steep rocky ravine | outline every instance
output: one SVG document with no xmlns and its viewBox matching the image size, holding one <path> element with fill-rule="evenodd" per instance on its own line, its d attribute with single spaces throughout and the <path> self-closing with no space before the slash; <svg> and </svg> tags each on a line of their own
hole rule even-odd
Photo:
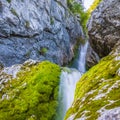
<svg viewBox="0 0 120 120">
<path fill-rule="evenodd" d="M 0 120 L 55 120 L 57 113 L 59 87 L 61 72 L 64 69 L 60 67 L 69 63 L 75 55 L 75 50 L 80 44 L 85 42 L 83 38 L 84 38 L 83 30 L 81 25 L 82 13 L 77 14 L 78 5 L 81 4 L 81 0 L 0 0 Z M 92 13 L 87 25 L 89 38 L 89 45 L 86 57 L 87 66 L 89 70 L 84 74 L 78 82 L 76 87 L 74 100 L 72 105 L 65 115 L 65 120 L 120 120 L 120 49 L 120 0 L 103 0 Z M 67 70 L 70 75 L 69 69 L 63 68 Z M 71 7 L 73 11 L 69 11 Z M 78 7 L 81 11 L 81 6 Z M 72 3 L 75 1 L 74 6 Z"/>
</svg>

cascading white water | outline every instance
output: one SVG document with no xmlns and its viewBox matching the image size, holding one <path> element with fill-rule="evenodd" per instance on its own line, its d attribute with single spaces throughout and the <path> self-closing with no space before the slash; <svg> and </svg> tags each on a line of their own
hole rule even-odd
<svg viewBox="0 0 120 120">
<path fill-rule="evenodd" d="M 81 73 L 77 70 L 75 69 L 71 69 L 67 68 L 67 71 L 63 71 L 61 75 L 60 87 L 59 90 L 59 108 L 58 113 L 59 111 L 58 115 L 57 120 L 63 120 L 66 112 L 72 104 L 74 98 L 74 94 L 76 83 L 80 78 L 81 77 Z"/>
<path fill-rule="evenodd" d="M 77 62 L 79 63 L 77 63 L 78 65 L 77 69 L 81 72 L 84 73 L 86 71 L 85 66 L 85 61 L 86 63 L 85 59 L 86 61 L 86 56 L 88 44 L 88 42 L 86 42 L 86 44 L 80 46 L 79 51 L 80 51 L 79 54 L 79 58 Z"/>
<path fill-rule="evenodd" d="M 74 99 L 74 94 L 77 81 L 80 79 L 81 75 L 81 74 L 85 72 L 85 59 L 87 50 L 88 42 L 86 42 L 86 44 L 80 46 L 79 51 L 79 55 L 77 59 L 75 64 L 78 66 L 76 68 L 78 69 L 68 68 L 64 68 L 63 72 L 62 70 L 60 85 L 59 92 L 59 104 L 58 115 L 56 119 L 57 120 L 63 120 L 66 112 L 70 107 L 71 106 Z"/>
</svg>

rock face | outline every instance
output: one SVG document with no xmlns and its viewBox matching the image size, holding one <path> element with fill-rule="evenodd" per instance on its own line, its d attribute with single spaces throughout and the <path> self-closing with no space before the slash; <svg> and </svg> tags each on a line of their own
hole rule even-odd
<svg viewBox="0 0 120 120">
<path fill-rule="evenodd" d="M 26 62 L 22 65 L 15 65 L 11 67 L 5 68 L 4 69 L 0 71 L 0 120 L 10 120 L 54 120 L 58 103 L 58 90 L 60 74 L 61 71 L 59 66 L 55 64 L 51 63 L 47 61 L 41 62 L 34 61 L 32 60 L 33 61 L 28 61 Z"/>
<path fill-rule="evenodd" d="M 66 0 L 33 0 L 0 0 L 0 63 L 1 63 L 5 66 L 9 66 L 18 63 L 22 63 L 29 58 L 37 60 L 43 60 L 48 59 L 52 61 L 61 65 L 71 60 L 74 55 L 73 50 L 76 43 L 76 39 L 83 35 L 82 29 L 79 23 L 75 17 L 70 13 L 67 7 L 67 3 Z"/>
<path fill-rule="evenodd" d="M 110 52 L 113 48 L 115 44 L 119 41 L 120 41 L 120 0 L 103 0 L 92 14 L 90 19 L 88 23 L 88 32 L 90 40 L 90 43 L 95 52 L 100 56 L 98 57 L 103 57 L 109 54 Z"/>
<path fill-rule="evenodd" d="M 111 120 L 115 119 L 116 120 L 120 120 L 120 76 L 120 44 L 117 44 L 116 46 L 110 54 L 106 57 L 101 60 L 97 65 L 93 67 L 86 73 L 85 73 L 77 84 L 76 90 L 75 93 L 75 98 L 73 103 L 71 107 L 68 111 L 66 115 L 65 120 L 78 120 L 76 119 L 83 120 Z"/>
<path fill-rule="evenodd" d="M 87 69 L 88 69 L 95 65 L 99 62 L 100 59 L 98 55 L 97 54 L 90 45 L 89 43 L 86 56 L 86 65 Z"/>
</svg>

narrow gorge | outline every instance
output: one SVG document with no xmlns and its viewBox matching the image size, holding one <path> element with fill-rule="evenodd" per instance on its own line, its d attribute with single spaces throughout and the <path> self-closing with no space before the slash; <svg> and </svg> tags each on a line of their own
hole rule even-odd
<svg viewBox="0 0 120 120">
<path fill-rule="evenodd" d="M 0 120 L 120 120 L 120 0 L 96 0 L 92 1 L 82 0 L 0 0 Z"/>
</svg>

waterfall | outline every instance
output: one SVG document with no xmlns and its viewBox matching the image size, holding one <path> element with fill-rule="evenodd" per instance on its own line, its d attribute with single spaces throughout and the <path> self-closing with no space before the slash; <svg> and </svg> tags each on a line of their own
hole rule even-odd
<svg viewBox="0 0 120 120">
<path fill-rule="evenodd" d="M 80 72 L 84 73 L 86 71 L 85 66 L 86 60 L 86 56 L 88 44 L 88 42 L 84 43 L 86 44 L 80 46 L 79 51 L 80 51 L 79 54 L 79 58 L 77 62 L 78 66 L 77 68 Z"/>
<path fill-rule="evenodd" d="M 87 49 L 88 43 L 87 41 L 86 44 L 82 45 L 81 44 L 79 48 L 79 52 L 78 56 L 75 61 L 74 65 L 71 67 L 76 67 L 74 68 L 65 68 L 67 67 L 63 68 L 63 70 L 61 76 L 60 86 L 59 91 L 59 103 L 58 114 L 56 120 L 63 120 L 67 110 L 69 109 L 72 104 L 72 103 L 74 99 L 74 93 L 77 81 L 79 80 L 81 76 L 85 71 L 85 61 Z"/>
</svg>

